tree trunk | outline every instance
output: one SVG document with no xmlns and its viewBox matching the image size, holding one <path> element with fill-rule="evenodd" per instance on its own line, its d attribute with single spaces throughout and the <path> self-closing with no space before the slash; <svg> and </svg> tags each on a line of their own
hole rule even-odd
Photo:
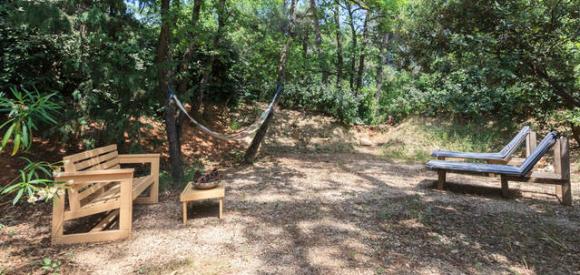
<svg viewBox="0 0 580 275">
<path fill-rule="evenodd" d="M 363 36 L 360 51 L 359 64 L 356 81 L 356 91 L 359 91 L 361 89 L 363 76 L 364 72 L 366 54 L 365 51 L 366 45 L 368 42 L 368 26 L 370 15 L 370 11 L 367 11 L 366 13 L 364 22 L 363 27 Z"/>
<path fill-rule="evenodd" d="M 286 65 L 288 58 L 289 51 L 294 35 L 294 28 L 296 17 L 296 0 L 291 0 L 290 11 L 290 18 L 286 33 L 286 40 L 282 50 L 278 64 L 277 75 L 277 82 L 276 93 L 279 89 L 283 89 L 286 76 Z M 244 163 L 253 163 L 255 159 L 261 144 L 267 133 L 268 128 L 273 118 L 275 108 L 274 106 L 264 122 L 260 127 L 246 152 L 244 156 Z M 280 96 L 279 95 L 273 105 L 276 106 Z"/>
<path fill-rule="evenodd" d="M 188 73 L 190 68 L 189 66 L 193 57 L 194 51 L 195 53 L 196 43 L 194 35 L 194 31 L 197 25 L 203 1 L 201 0 L 195 0 L 192 10 L 191 26 L 190 27 L 188 33 L 189 44 L 182 57 L 181 62 L 179 69 L 179 75 L 180 79 L 177 88 L 177 92 L 182 95 L 187 91 L 188 87 L 188 81 L 190 78 Z"/>
<path fill-rule="evenodd" d="M 388 63 L 387 62 L 388 57 L 387 56 L 387 48 L 389 41 L 389 33 L 384 33 L 386 34 L 383 34 L 381 43 L 380 48 L 379 61 L 377 67 L 376 90 L 375 97 L 375 101 L 378 103 L 381 97 L 383 82 L 384 75 L 383 66 Z"/>
<path fill-rule="evenodd" d="M 309 71 L 307 70 L 309 62 L 308 61 L 308 47 L 309 33 L 308 28 L 305 27 L 303 30 L 302 43 L 302 48 L 303 62 L 303 66 L 304 72 Z"/>
<path fill-rule="evenodd" d="M 318 15 L 318 11 L 316 5 L 316 0 L 310 0 L 310 6 L 314 28 L 315 34 L 315 44 L 316 50 L 319 66 L 321 73 L 322 82 L 327 84 L 328 80 L 328 71 L 325 65 L 323 52 L 322 49 L 322 37 L 320 29 L 320 25 Z"/>
<path fill-rule="evenodd" d="M 189 74 L 190 66 L 196 47 L 195 34 L 195 30 L 199 21 L 200 14 L 203 2 L 203 0 L 195 0 L 193 5 L 192 12 L 191 25 L 188 30 L 188 34 L 189 44 L 184 53 L 182 57 L 179 69 L 177 87 L 176 91 L 178 95 L 184 95 L 187 91 L 189 87 L 189 82 L 191 79 L 191 75 Z M 183 125 L 185 121 L 185 115 L 180 111 L 177 119 L 176 130 L 177 134 L 179 143 L 179 148 L 181 148 L 181 136 Z"/>
<path fill-rule="evenodd" d="M 196 102 L 194 105 L 195 109 L 194 112 L 203 110 L 203 105 L 204 95 L 207 94 L 207 90 L 210 82 L 216 57 L 216 54 L 211 54 L 208 62 L 201 79 Z M 212 48 L 214 51 L 220 48 L 220 42 L 226 18 L 225 13 L 225 8 L 226 0 L 219 0 L 217 8 L 218 24 L 216 33 L 213 38 L 212 43 Z"/>
<path fill-rule="evenodd" d="M 346 1 L 346 4 L 349 17 L 349 24 L 351 31 L 351 38 L 352 44 L 350 65 L 349 82 L 351 90 L 354 90 L 354 81 L 355 75 L 356 61 L 357 49 L 358 45 L 356 29 L 354 23 L 354 12 L 352 8 L 352 6 L 349 1 Z"/>
<path fill-rule="evenodd" d="M 340 21 L 340 6 L 337 0 L 336 4 L 335 2 L 334 19 L 336 27 L 336 36 L 337 52 L 336 75 L 336 83 L 337 87 L 340 86 L 341 81 L 342 79 L 344 59 L 343 60 L 342 38 L 341 28 Z"/>
<path fill-rule="evenodd" d="M 579 146 L 580 144 L 580 126 L 571 125 L 572 131 L 573 136 L 574 138 L 578 144 Z"/>
<path fill-rule="evenodd" d="M 158 71 L 159 85 L 159 89 L 166 99 L 165 108 L 165 115 L 164 115 L 168 141 L 169 151 L 169 159 L 171 167 L 171 171 L 174 184 L 180 184 L 183 177 L 183 167 L 181 157 L 181 152 L 179 144 L 179 139 L 177 134 L 176 121 L 176 108 L 174 103 L 169 97 L 169 90 L 168 88 L 170 76 L 170 58 L 169 45 L 171 32 L 170 31 L 170 22 L 172 22 L 169 11 L 170 5 L 170 0 L 161 0 L 161 16 L 162 22 L 157 52 L 156 61 Z"/>
</svg>

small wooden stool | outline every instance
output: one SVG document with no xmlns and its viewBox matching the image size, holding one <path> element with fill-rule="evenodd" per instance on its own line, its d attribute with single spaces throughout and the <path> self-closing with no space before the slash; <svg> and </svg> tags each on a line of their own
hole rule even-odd
<svg viewBox="0 0 580 275">
<path fill-rule="evenodd" d="M 189 182 L 182 192 L 180 196 L 180 201 L 182 202 L 183 216 L 183 223 L 186 224 L 187 222 L 187 203 L 193 201 L 203 200 L 210 199 L 219 199 L 219 219 L 221 219 L 223 214 L 223 206 L 225 194 L 225 190 L 224 185 L 220 183 L 217 187 L 211 189 L 205 190 L 198 190 L 193 187 L 193 182 Z"/>
</svg>

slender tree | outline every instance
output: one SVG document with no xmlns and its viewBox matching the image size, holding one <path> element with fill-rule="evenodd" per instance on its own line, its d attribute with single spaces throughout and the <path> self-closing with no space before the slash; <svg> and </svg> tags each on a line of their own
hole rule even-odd
<svg viewBox="0 0 580 275">
<path fill-rule="evenodd" d="M 340 20 L 340 7 L 339 0 L 336 0 L 334 7 L 334 20 L 336 27 L 336 31 L 335 35 L 337 48 L 336 55 L 337 55 L 336 70 L 336 83 L 338 87 L 342 79 L 343 69 L 344 63 L 342 43 L 342 34 Z"/>
<path fill-rule="evenodd" d="M 365 65 L 366 51 L 366 47 L 368 43 L 369 37 L 369 19 L 371 16 L 370 11 L 365 12 L 365 17 L 363 25 L 363 33 L 362 40 L 360 48 L 360 54 L 359 59 L 358 70 L 356 78 L 356 91 L 360 90 L 362 86 L 362 82 L 364 71 Z"/>
<path fill-rule="evenodd" d="M 201 9 L 202 9 L 203 0 L 194 0 L 192 11 L 191 23 L 187 33 L 187 37 L 189 40 L 188 46 L 184 52 L 181 59 L 181 63 L 179 67 L 179 80 L 177 90 L 180 94 L 184 94 L 188 88 L 188 84 L 190 77 L 188 73 L 193 56 L 197 45 L 195 37 L 195 30 L 199 21 Z"/>
<path fill-rule="evenodd" d="M 315 35 L 315 48 L 317 55 L 319 66 L 321 73 L 322 82 L 327 84 L 328 80 L 328 70 L 326 67 L 324 60 L 324 56 L 322 48 L 322 37 L 320 28 L 320 24 L 318 14 L 318 10 L 316 4 L 316 0 L 310 0 L 310 12 L 312 13 L 312 17 Z"/>
<path fill-rule="evenodd" d="M 356 61 L 358 42 L 356 29 L 354 19 L 356 9 L 354 9 L 349 1 L 346 1 L 347 12 L 349 17 L 349 25 L 351 33 L 351 44 L 352 42 L 351 49 L 350 65 L 349 76 L 349 82 L 351 90 L 354 90 L 355 71 L 356 65 Z"/>
<path fill-rule="evenodd" d="M 164 118 L 168 140 L 169 152 L 169 159 L 171 166 L 171 172 L 174 183 L 179 184 L 183 177 L 183 168 L 181 156 L 181 149 L 179 145 L 179 139 L 176 124 L 176 106 L 169 97 L 170 93 L 169 88 L 169 82 L 171 75 L 170 65 L 171 61 L 170 51 L 171 27 L 170 8 L 171 0 L 161 0 L 161 29 L 159 37 L 156 60 L 158 75 L 158 87 L 166 101 L 165 106 L 165 113 Z"/>
<path fill-rule="evenodd" d="M 290 9 L 289 7 L 290 19 L 287 26 L 285 38 L 286 40 L 282 49 L 278 63 L 277 74 L 277 85 L 276 89 L 283 89 L 284 84 L 286 77 L 286 67 L 289 51 L 293 40 L 294 32 L 294 27 L 296 19 L 296 0 L 291 0 Z M 259 148 L 267 133 L 268 128 L 273 118 L 275 109 L 274 107 L 258 130 L 244 156 L 244 162 L 252 164 L 255 159 Z M 274 102 L 275 107 L 278 102 Z M 280 96 L 277 99 L 279 100 Z"/>
<path fill-rule="evenodd" d="M 375 99 L 377 102 L 380 100 L 383 86 L 384 70 L 384 65 L 387 64 L 388 58 L 387 46 L 388 46 L 390 35 L 389 37 L 389 33 L 384 33 L 381 40 L 379 50 L 379 59 L 377 63 L 376 89 L 375 95 Z"/>
</svg>

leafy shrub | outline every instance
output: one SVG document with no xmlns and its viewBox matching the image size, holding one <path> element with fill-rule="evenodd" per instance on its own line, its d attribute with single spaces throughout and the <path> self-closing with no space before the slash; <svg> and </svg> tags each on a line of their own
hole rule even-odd
<svg viewBox="0 0 580 275">
<path fill-rule="evenodd" d="M 15 194 L 12 201 L 14 205 L 19 202 L 25 194 L 28 197 L 27 202 L 32 203 L 39 201 L 48 201 L 60 193 L 59 187 L 51 178 L 55 165 L 44 162 L 34 162 L 28 159 L 23 158 L 27 163 L 24 168 L 19 170 L 19 176 L 10 182 L 0 191 L 0 195 Z"/>
<path fill-rule="evenodd" d="M 55 93 L 46 95 L 42 95 L 36 91 L 31 93 L 25 89 L 19 90 L 14 87 L 10 89 L 13 98 L 9 98 L 0 92 L 0 113 L 7 113 L 8 119 L 0 125 L 0 130 L 5 130 L 0 147 L 1 153 L 11 139 L 13 144 L 12 155 L 15 155 L 21 149 L 28 149 L 32 143 L 32 130 L 38 130 L 37 123 L 42 122 L 56 124 L 54 113 L 61 107 L 50 99 L 55 96 Z"/>
</svg>

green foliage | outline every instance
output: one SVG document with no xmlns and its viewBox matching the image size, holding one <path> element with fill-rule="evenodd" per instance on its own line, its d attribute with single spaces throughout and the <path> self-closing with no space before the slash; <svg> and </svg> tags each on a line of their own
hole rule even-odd
<svg viewBox="0 0 580 275">
<path fill-rule="evenodd" d="M 21 158 L 27 163 L 23 168 L 19 170 L 19 176 L 9 183 L 4 188 L 0 189 L 0 194 L 2 195 L 15 194 L 12 203 L 15 204 L 22 200 L 25 195 L 29 203 L 34 203 L 38 201 L 49 201 L 56 195 L 58 195 L 59 191 L 58 185 L 52 180 L 52 172 L 55 168 L 55 165 L 45 162 L 34 162 L 26 158 Z"/>
<path fill-rule="evenodd" d="M 333 116 L 348 124 L 398 122 L 411 115 L 446 115 L 468 119 L 527 119 L 531 116 L 545 120 L 560 109 L 574 110 L 574 102 L 565 97 L 580 100 L 580 47 L 577 32 L 580 27 L 575 1 L 543 1 L 521 0 L 498 2 L 455 0 L 387 0 L 347 1 L 354 11 L 349 14 L 345 0 L 331 1 L 316 0 L 314 10 L 309 1 L 298 1 L 296 25 L 285 71 L 286 88 L 281 103 L 287 107 L 320 112 Z M 128 1 L 118 0 L 90 2 L 74 0 L 70 1 L 9 1 L 0 5 L 0 65 L 0 92 L 13 87 L 36 88 L 41 91 L 56 91 L 55 102 L 65 107 L 57 128 L 46 134 L 69 144 L 81 144 L 89 148 L 105 144 L 129 142 L 134 150 L 138 152 L 143 131 L 150 127 L 143 118 L 160 120 L 166 98 L 160 92 L 155 58 L 160 30 L 159 1 Z M 186 83 L 180 97 L 191 103 L 191 99 L 202 98 L 204 105 L 235 106 L 238 101 L 266 101 L 275 87 L 279 57 L 286 35 L 283 31 L 288 23 L 287 1 L 241 0 L 227 1 L 220 29 L 217 1 L 203 1 L 198 22 L 193 20 L 193 1 L 171 1 L 171 23 L 170 60 L 162 65 L 170 68 L 173 84 Z M 577 111 L 553 117 L 563 124 L 577 125 Z M 22 133 L 17 139 L 15 125 L 7 140 L 13 139 L 16 151 L 26 143 Z M 211 71 L 205 94 L 200 95 L 200 83 L 206 71 Z M 315 10 L 318 18 L 320 37 L 318 41 L 312 18 Z M 358 77 L 359 65 L 362 79 L 360 88 L 350 82 Z M 231 128 L 236 129 L 240 125 L 232 120 Z M 364 29 L 365 17 L 370 20 Z M 336 12 L 340 25 L 334 20 Z"/>
<path fill-rule="evenodd" d="M 41 263 L 41 269 L 45 272 L 46 272 L 50 274 L 60 274 L 61 265 L 62 263 L 58 260 L 54 260 L 48 257 L 44 257 Z"/>
<path fill-rule="evenodd" d="M 543 116 L 564 104 L 574 104 L 562 96 L 568 95 L 578 100 L 579 96 L 575 87 L 574 69 L 578 62 L 577 45 L 577 33 L 580 23 L 575 12 L 577 5 L 572 1 L 536 1 L 522 0 L 503 2 L 437 1 L 415 1 L 404 14 L 401 36 L 403 41 L 400 54 L 405 60 L 407 69 L 416 72 L 420 79 L 425 77 L 429 79 L 428 85 L 418 87 L 430 101 L 427 112 L 443 112 L 474 117 L 482 115 L 525 118 L 530 115 Z"/>
<path fill-rule="evenodd" d="M 398 126 L 398 130 L 387 138 L 383 147 L 383 155 L 389 159 L 402 160 L 408 162 L 424 162 L 432 158 L 430 155 L 433 150 L 444 148 L 448 150 L 471 152 L 490 152 L 499 151 L 513 137 L 514 133 L 518 131 L 517 126 L 514 122 L 508 120 L 500 122 L 490 123 L 482 120 L 466 121 L 461 119 L 444 117 L 444 119 L 413 119 L 405 120 L 402 125 Z"/>
<path fill-rule="evenodd" d="M 32 131 L 38 129 L 37 124 L 42 122 L 52 124 L 56 124 L 54 113 L 61 107 L 51 100 L 56 94 L 54 93 L 46 95 L 42 95 L 36 91 L 32 92 L 25 89 L 19 90 L 14 87 L 10 89 L 12 98 L 7 96 L 0 92 L 0 113 L 7 113 L 8 119 L 0 125 L 0 130 L 5 130 L 0 147 L 0 152 L 6 148 L 9 140 L 12 140 L 13 147 L 11 155 L 15 155 L 21 149 L 27 150 L 32 145 Z"/>
</svg>

